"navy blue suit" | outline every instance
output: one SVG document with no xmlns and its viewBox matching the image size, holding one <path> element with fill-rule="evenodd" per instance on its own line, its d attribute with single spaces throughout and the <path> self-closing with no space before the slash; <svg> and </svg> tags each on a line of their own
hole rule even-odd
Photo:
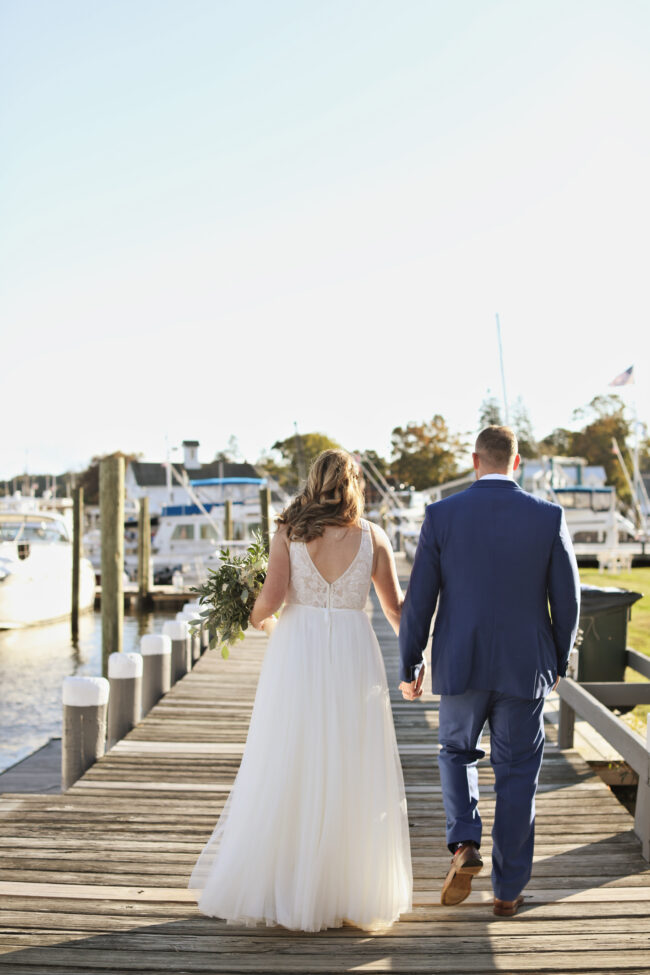
<svg viewBox="0 0 650 975">
<path fill-rule="evenodd" d="M 459 841 L 481 840 L 481 821 L 478 812 L 478 760 L 485 754 L 479 747 L 483 726 L 487 720 L 491 734 L 491 761 L 495 771 L 497 799 L 493 835 L 493 884 L 496 897 L 512 901 L 521 891 L 530 877 L 534 837 L 534 799 L 543 750 L 543 701 L 558 676 L 564 676 L 578 624 L 580 586 L 575 557 L 561 507 L 526 494 L 512 479 L 479 479 L 467 490 L 427 507 L 400 623 L 400 680 L 412 681 L 418 673 L 429 637 L 432 617 L 437 607 L 431 657 L 433 689 L 441 697 L 439 735 L 441 776 L 447 820 L 447 841 L 451 848 Z"/>
</svg>

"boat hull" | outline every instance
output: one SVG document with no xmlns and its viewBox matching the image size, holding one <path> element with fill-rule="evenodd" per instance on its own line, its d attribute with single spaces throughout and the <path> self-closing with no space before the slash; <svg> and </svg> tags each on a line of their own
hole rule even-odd
<svg viewBox="0 0 650 975">
<path fill-rule="evenodd" d="M 72 553 L 70 545 L 63 544 L 52 551 L 53 547 L 33 545 L 27 558 L 4 563 L 11 570 L 0 582 L 0 629 L 17 629 L 54 621 L 70 616 L 72 597 Z M 80 566 L 80 593 L 79 608 L 81 612 L 93 609 L 95 594 L 95 577 L 91 562 L 82 558 Z"/>
</svg>

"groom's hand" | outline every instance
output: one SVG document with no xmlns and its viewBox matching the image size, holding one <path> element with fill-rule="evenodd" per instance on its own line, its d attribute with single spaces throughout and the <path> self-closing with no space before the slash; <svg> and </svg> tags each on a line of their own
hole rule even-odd
<svg viewBox="0 0 650 975">
<path fill-rule="evenodd" d="M 426 668 L 425 662 L 423 661 L 415 681 L 408 682 L 402 681 L 399 686 L 405 700 L 415 700 L 423 695 L 423 685 Z"/>
</svg>

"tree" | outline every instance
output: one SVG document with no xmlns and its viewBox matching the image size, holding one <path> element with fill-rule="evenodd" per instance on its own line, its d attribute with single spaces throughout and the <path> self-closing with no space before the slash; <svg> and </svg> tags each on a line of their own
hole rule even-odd
<svg viewBox="0 0 650 975">
<path fill-rule="evenodd" d="M 276 480 L 281 487 L 290 492 L 298 490 L 304 481 L 310 466 L 313 461 L 323 450 L 337 448 L 341 445 L 324 434 L 315 432 L 314 433 L 298 434 L 274 443 L 271 449 L 272 453 L 263 455 L 258 461 L 256 465 Z"/>
<path fill-rule="evenodd" d="M 383 477 L 388 480 L 391 475 L 390 463 L 384 458 L 379 455 L 375 450 L 360 450 L 355 452 L 355 456 L 360 456 L 362 460 L 367 459 L 369 467 L 371 464 L 379 473 Z"/>
<path fill-rule="evenodd" d="M 518 452 L 523 459 L 534 458 L 538 456 L 539 449 L 534 437 L 531 419 L 521 397 L 519 397 L 514 405 L 511 426 L 517 436 L 518 442 Z"/>
<path fill-rule="evenodd" d="M 500 403 L 489 389 L 481 404 L 479 411 L 479 431 L 490 425 L 503 425 Z"/>
<path fill-rule="evenodd" d="M 592 465 L 602 465 L 605 469 L 608 483 L 614 485 L 620 498 L 629 503 L 631 499 L 624 474 L 613 450 L 612 440 L 616 439 L 625 458 L 627 440 L 631 433 L 631 425 L 624 415 L 625 405 L 618 395 L 596 396 L 587 406 L 574 411 L 574 419 L 586 419 L 590 421 L 580 430 L 573 433 L 571 441 L 571 455 L 584 457 Z"/>
<path fill-rule="evenodd" d="M 110 454 L 93 456 L 87 468 L 76 475 L 76 484 L 84 489 L 84 503 L 94 505 L 99 505 L 99 470 L 101 461 L 106 457 L 113 456 L 123 456 L 125 461 L 125 465 L 132 461 L 136 461 L 142 458 L 142 453 L 134 453 L 126 454 L 119 451 Z"/>
<path fill-rule="evenodd" d="M 214 460 L 224 462 L 238 462 L 242 460 L 242 456 L 237 437 L 234 435 L 230 435 L 226 449 L 219 450 L 215 455 Z"/>
<path fill-rule="evenodd" d="M 460 435 L 452 435 L 443 417 L 437 413 L 430 421 L 420 423 L 410 422 L 404 427 L 395 427 L 391 435 L 392 453 L 391 472 L 401 482 L 412 485 L 417 491 L 450 480 L 459 473 L 459 458 L 468 450 L 468 445 Z"/>
<path fill-rule="evenodd" d="M 543 439 L 539 441 L 539 449 L 540 453 L 554 456 L 572 456 L 572 447 L 574 432 L 562 427 L 555 429 Z"/>
<path fill-rule="evenodd" d="M 395 486 L 395 480 L 392 476 L 390 465 L 388 461 L 373 450 L 359 450 L 354 452 L 354 456 L 360 457 L 362 466 L 364 470 L 366 505 L 373 505 L 381 502 L 384 495 L 384 488 L 379 486 L 383 477 L 391 486 Z"/>
</svg>

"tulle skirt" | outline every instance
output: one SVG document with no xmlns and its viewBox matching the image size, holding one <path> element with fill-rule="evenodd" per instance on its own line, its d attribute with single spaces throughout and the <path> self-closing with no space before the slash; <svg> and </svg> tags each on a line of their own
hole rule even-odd
<svg viewBox="0 0 650 975">
<path fill-rule="evenodd" d="M 270 639 L 259 682 L 243 760 L 223 812 L 192 873 L 189 886 L 200 891 L 198 906 L 202 913 L 238 923 L 279 924 L 291 929 L 315 931 L 349 922 L 368 930 L 387 926 L 412 907 L 412 871 L 405 795 L 382 656 L 366 612 L 292 605 L 286 608 Z"/>
</svg>

